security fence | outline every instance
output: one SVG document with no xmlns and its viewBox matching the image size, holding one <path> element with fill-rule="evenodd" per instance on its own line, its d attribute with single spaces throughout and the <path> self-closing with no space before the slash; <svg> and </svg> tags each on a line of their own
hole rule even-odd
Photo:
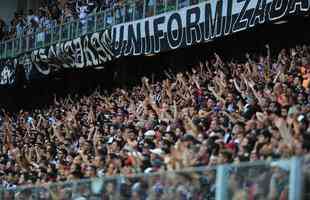
<svg viewBox="0 0 310 200">
<path fill-rule="evenodd" d="M 139 199 L 151 200 L 155 199 L 172 200 L 198 200 L 202 199 L 209 200 L 280 200 L 290 199 L 288 200 L 310 199 L 310 192 L 309 188 L 310 178 L 310 157 L 299 158 L 295 157 L 289 160 L 248 162 L 236 165 L 224 165 L 212 168 L 208 167 L 193 168 L 181 171 L 165 171 L 157 173 L 141 174 L 129 176 L 124 176 L 106 177 L 94 179 L 50 184 L 31 187 L 19 187 L 11 189 L 2 189 L 0 195 L 0 199 L 54 200 L 63 199 L 81 200 L 84 199 L 90 200 L 109 199 Z"/>
</svg>

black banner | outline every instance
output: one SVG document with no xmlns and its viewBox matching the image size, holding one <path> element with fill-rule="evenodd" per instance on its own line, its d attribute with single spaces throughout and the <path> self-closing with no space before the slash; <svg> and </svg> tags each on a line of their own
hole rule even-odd
<svg viewBox="0 0 310 200">
<path fill-rule="evenodd" d="M 248 29 L 257 25 L 278 20 L 289 15 L 294 15 L 309 11 L 310 4 L 310 0 L 212 0 L 200 4 L 152 17 L 131 23 L 121 24 L 112 27 L 112 40 L 113 50 L 116 57 L 154 53 L 170 50 L 192 45 L 196 43 L 208 42 L 220 37 Z"/>
<path fill-rule="evenodd" d="M 91 67 L 94 68 L 103 68 L 105 63 L 112 60 L 114 57 L 111 47 L 110 31 L 108 29 L 107 31 L 85 35 L 76 39 L 53 45 L 47 48 L 38 49 L 31 52 L 23 54 L 16 58 L 3 60 L 0 61 L 0 69 L 2 73 L 0 71 L 0 85 L 13 84 L 15 80 L 15 73 L 17 65 L 24 66 L 25 75 L 27 80 L 39 79 L 45 76 L 64 68 L 70 68 L 74 69 Z"/>
<path fill-rule="evenodd" d="M 199 4 L 140 20 L 113 26 L 111 30 L 89 34 L 75 39 L 30 52 L 13 59 L 0 60 L 0 85 L 9 85 L 14 84 L 16 71 L 16 66 L 23 66 L 27 80 L 37 79 L 43 77 L 61 69 L 70 68 L 74 69 L 89 68 L 103 68 L 105 63 L 121 56 L 151 54 L 171 50 L 214 40 L 214 39 L 242 31 L 260 24 L 276 21 L 290 15 L 297 15 L 309 12 L 310 4 L 310 0 L 211 0 Z"/>
<path fill-rule="evenodd" d="M 36 50 L 31 53 L 31 60 L 34 64 L 37 70 L 44 75 L 49 74 L 51 70 L 55 69 L 64 68 L 76 68 L 97 67 L 102 65 L 107 62 L 112 60 L 114 57 L 113 53 L 111 49 L 111 44 L 110 31 L 105 31 L 100 33 L 97 32 L 92 34 L 83 36 L 66 42 L 50 46 L 49 48 Z M 41 66 L 45 66 L 42 69 Z"/>
<path fill-rule="evenodd" d="M 111 44 L 110 31 L 107 31 L 102 32 L 98 33 L 98 32 L 80 37 L 66 42 L 53 45 L 48 48 L 36 50 L 31 53 L 28 57 L 30 56 L 30 62 L 24 62 L 28 59 L 27 57 L 21 60 L 21 63 L 29 63 L 25 66 L 26 76 L 31 79 L 33 68 L 40 74 L 47 75 L 54 71 L 61 69 L 68 68 L 84 68 L 88 67 L 97 68 L 102 68 L 105 63 L 112 60 L 114 57 L 113 53 L 111 49 Z"/>
</svg>

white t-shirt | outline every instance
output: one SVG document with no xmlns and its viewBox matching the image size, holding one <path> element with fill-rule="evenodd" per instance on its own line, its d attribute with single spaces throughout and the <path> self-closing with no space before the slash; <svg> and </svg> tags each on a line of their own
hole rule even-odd
<svg viewBox="0 0 310 200">
<path fill-rule="evenodd" d="M 38 24 L 39 22 L 39 17 L 34 15 L 30 15 L 28 16 L 27 17 L 27 23 L 30 24 L 31 22 L 31 20 L 35 20 Z"/>
<path fill-rule="evenodd" d="M 79 18 L 82 19 L 86 18 L 87 14 L 87 6 L 82 6 L 80 7 L 79 8 Z"/>
<path fill-rule="evenodd" d="M 87 13 L 87 6 L 82 6 L 80 7 L 79 8 L 79 17 L 82 24 L 85 24 L 87 20 L 86 21 Z"/>
</svg>

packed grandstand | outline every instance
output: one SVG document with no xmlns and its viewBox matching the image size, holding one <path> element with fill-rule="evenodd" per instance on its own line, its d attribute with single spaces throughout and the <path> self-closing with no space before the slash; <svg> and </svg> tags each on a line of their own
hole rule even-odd
<svg viewBox="0 0 310 200">
<path fill-rule="evenodd" d="M 238 58 L 226 59 L 218 52 L 213 52 L 211 56 L 191 62 L 191 66 L 180 69 L 176 66 L 163 68 L 160 78 L 154 79 L 155 74 L 129 76 L 125 75 L 127 82 L 133 82 L 130 86 L 122 84 L 105 89 L 103 85 L 91 87 L 91 94 L 65 94 L 61 96 L 54 94 L 52 103 L 48 102 L 43 106 L 36 106 L 14 109 L 2 106 L 0 116 L 0 199 L 182 199 L 186 200 L 197 199 L 260 199 L 280 200 L 297 199 L 309 199 L 307 188 L 309 183 L 310 121 L 310 43 L 299 43 L 289 47 L 285 44 L 275 47 L 267 43 L 261 45 L 262 51 L 237 55 L 233 52 Z M 82 21 L 88 14 L 99 12 L 124 3 L 111 1 L 50 1 L 43 2 L 38 14 L 31 10 L 26 14 L 17 11 L 10 27 L 1 22 L 0 37 L 3 41 L 36 32 L 35 28 L 48 29 L 62 23 L 78 19 Z M 60 58 L 68 59 L 70 53 L 74 52 L 75 60 L 69 65 L 67 60 L 62 63 L 50 55 L 51 47 L 31 57 L 34 67 L 29 70 L 25 67 L 25 75 L 21 90 L 26 90 L 36 69 L 35 77 L 55 76 L 54 72 L 63 73 L 61 66 L 53 71 L 56 65 L 63 66 L 77 66 L 79 54 L 85 54 L 84 66 L 99 65 L 100 56 L 90 55 L 90 49 L 94 52 L 100 48 L 93 43 L 89 49 L 64 51 L 66 56 Z M 147 54 L 151 57 L 156 53 L 156 38 L 166 37 L 170 47 L 163 46 L 163 41 L 158 41 L 158 48 L 173 49 L 168 34 L 158 35 L 158 31 L 153 43 L 147 44 L 146 39 L 138 46 L 125 47 L 129 42 L 117 50 L 123 52 L 116 55 L 116 49 L 106 47 L 110 40 L 99 47 L 117 58 L 128 55 L 136 55 L 140 47 L 147 53 L 147 45 L 152 46 Z M 204 36 L 198 29 L 190 29 L 191 39 L 190 46 Z M 301 11 L 306 1 L 296 1 L 295 7 L 292 2 L 288 7 L 292 11 L 298 7 Z M 17 68 L 27 64 L 12 61 L 15 72 L 14 78 L 19 78 Z M 224 36 L 226 28 L 222 30 L 213 27 L 213 31 L 221 30 Z M 177 41 L 178 35 L 172 34 L 172 40 Z M 189 36 L 184 32 L 187 38 L 179 41 L 186 43 Z M 120 26 L 114 30 L 122 30 L 127 29 Z M 108 66 L 114 66 L 116 62 L 111 61 Z M 118 73 L 114 73 L 114 78 L 118 79 Z M 127 34 L 117 34 L 123 38 Z M 177 54 L 170 51 L 172 57 Z M 210 33 L 212 40 L 215 33 Z M 43 73 L 43 68 L 50 73 Z M 18 80 L 12 79 L 15 85 Z M 120 40 L 116 47 L 124 40 Z"/>
<path fill-rule="evenodd" d="M 110 1 L 90 0 L 70 0 L 66 1 L 60 0 L 45 0 L 41 2 L 41 6 L 36 12 L 32 9 L 24 12 L 23 10 L 14 12 L 14 17 L 9 24 L 6 24 L 4 20 L 0 20 L 0 40 L 4 40 L 8 39 L 37 32 L 40 30 L 45 31 L 52 28 L 57 25 L 71 21 L 75 19 L 82 19 L 86 18 L 88 14 L 111 7 L 116 6 L 117 2 Z"/>
</svg>

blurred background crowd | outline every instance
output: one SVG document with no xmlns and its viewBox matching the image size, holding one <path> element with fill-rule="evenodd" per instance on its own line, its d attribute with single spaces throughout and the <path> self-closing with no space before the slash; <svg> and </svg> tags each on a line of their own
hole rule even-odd
<svg viewBox="0 0 310 200">
<path fill-rule="evenodd" d="M 4 20 L 0 18 L 0 40 L 6 40 L 12 38 L 30 34 L 40 31 L 43 32 L 56 26 L 62 24 L 78 19 L 82 20 L 86 18 L 89 14 L 98 12 L 121 4 L 121 1 L 107 0 L 43 0 L 40 7 L 36 13 L 31 9 L 26 12 L 20 11 L 16 11 L 13 18 L 9 24 L 6 24 Z"/>
</svg>

